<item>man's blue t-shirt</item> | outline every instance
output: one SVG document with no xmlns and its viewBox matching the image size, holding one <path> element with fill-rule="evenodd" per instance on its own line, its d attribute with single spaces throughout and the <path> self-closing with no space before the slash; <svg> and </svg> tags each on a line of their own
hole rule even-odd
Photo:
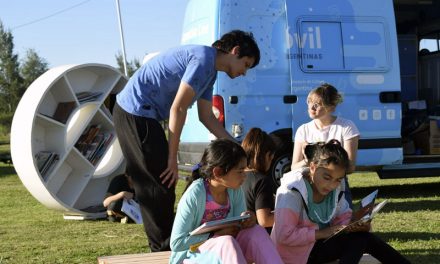
<svg viewBox="0 0 440 264">
<path fill-rule="evenodd" d="M 185 45 L 171 49 L 152 58 L 139 69 L 135 73 L 130 79 L 124 88 L 117 96 L 117 102 L 125 111 L 134 115 L 153 118 L 159 121 L 164 120 L 169 118 L 169 112 L 179 87 L 181 81 L 188 83 L 193 89 L 195 93 L 192 103 L 201 98 L 211 101 L 213 85 L 216 79 L 217 72 L 215 68 L 216 49 L 211 47 L 198 45 Z"/>
</svg>

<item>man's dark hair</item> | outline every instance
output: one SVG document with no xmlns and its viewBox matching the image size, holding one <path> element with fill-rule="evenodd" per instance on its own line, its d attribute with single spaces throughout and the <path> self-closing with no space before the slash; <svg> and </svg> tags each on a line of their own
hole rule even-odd
<svg viewBox="0 0 440 264">
<path fill-rule="evenodd" d="M 253 68 L 259 64 L 260 58 L 260 51 L 256 42 L 251 32 L 246 32 L 239 30 L 234 30 L 225 34 L 218 40 L 211 45 L 218 50 L 225 53 L 229 53 L 235 46 L 240 46 L 239 53 L 239 59 L 245 56 L 249 57 L 254 58 L 255 61 L 251 68 Z"/>
</svg>

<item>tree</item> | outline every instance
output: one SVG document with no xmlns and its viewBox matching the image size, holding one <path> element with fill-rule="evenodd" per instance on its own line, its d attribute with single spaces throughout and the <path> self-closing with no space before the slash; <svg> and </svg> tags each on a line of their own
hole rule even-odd
<svg viewBox="0 0 440 264">
<path fill-rule="evenodd" d="M 127 72 L 128 76 L 126 77 L 131 77 L 133 74 L 141 65 L 139 60 L 135 58 L 131 61 L 128 61 L 127 64 Z M 123 58 L 121 52 L 117 52 L 119 53 L 115 56 L 117 62 L 119 71 L 124 74 L 125 71 L 124 70 Z"/>
<path fill-rule="evenodd" d="M 19 73 L 19 68 L 18 55 L 13 52 L 14 45 L 13 42 L 13 37 L 10 31 L 5 29 L 2 22 L 0 20 L 0 112 L 10 113 L 14 111 L 25 89 L 23 85 L 23 80 Z"/>
<path fill-rule="evenodd" d="M 42 58 L 38 55 L 34 49 L 28 49 L 26 52 L 26 56 L 22 63 L 20 67 L 20 72 L 23 79 L 23 85 L 25 89 L 36 79 L 41 75 L 48 70 L 48 62 L 43 58 Z"/>
</svg>

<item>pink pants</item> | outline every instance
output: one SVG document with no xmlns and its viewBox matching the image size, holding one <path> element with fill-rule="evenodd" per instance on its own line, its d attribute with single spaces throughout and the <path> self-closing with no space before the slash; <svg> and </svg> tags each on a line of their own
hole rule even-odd
<svg viewBox="0 0 440 264">
<path fill-rule="evenodd" d="M 221 263 L 234 264 L 242 264 L 251 263 L 262 264 L 269 263 L 274 264 L 283 263 L 275 247 L 266 230 L 258 225 L 253 227 L 241 230 L 236 238 L 228 235 L 215 237 L 208 240 L 199 247 L 198 250 L 203 256 L 203 253 L 216 254 Z M 196 259 L 186 260 L 182 263 L 203 263 L 203 257 L 199 261 Z"/>
</svg>

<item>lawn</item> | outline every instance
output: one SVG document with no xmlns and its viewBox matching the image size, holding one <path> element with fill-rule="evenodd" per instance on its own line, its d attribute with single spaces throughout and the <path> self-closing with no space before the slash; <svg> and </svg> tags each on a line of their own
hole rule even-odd
<svg viewBox="0 0 440 264">
<path fill-rule="evenodd" d="M 13 166 L 0 166 L 0 208 L 3 215 L 0 219 L 0 264 L 11 263 L 97 263 L 98 256 L 148 252 L 146 239 L 141 225 L 112 223 L 105 221 L 71 221 L 63 220 L 62 213 L 47 209 L 32 197 L 15 174 Z M 390 198 L 390 202 L 375 219 L 373 224 L 375 232 L 390 243 L 405 255 L 414 263 L 440 263 L 440 177 L 432 178 L 385 180 L 381 180 L 373 173 L 359 173 L 350 176 L 350 183 L 355 201 L 379 187 L 379 198 Z M 179 198 L 184 186 L 184 182 L 180 182 L 178 188 Z"/>
</svg>

